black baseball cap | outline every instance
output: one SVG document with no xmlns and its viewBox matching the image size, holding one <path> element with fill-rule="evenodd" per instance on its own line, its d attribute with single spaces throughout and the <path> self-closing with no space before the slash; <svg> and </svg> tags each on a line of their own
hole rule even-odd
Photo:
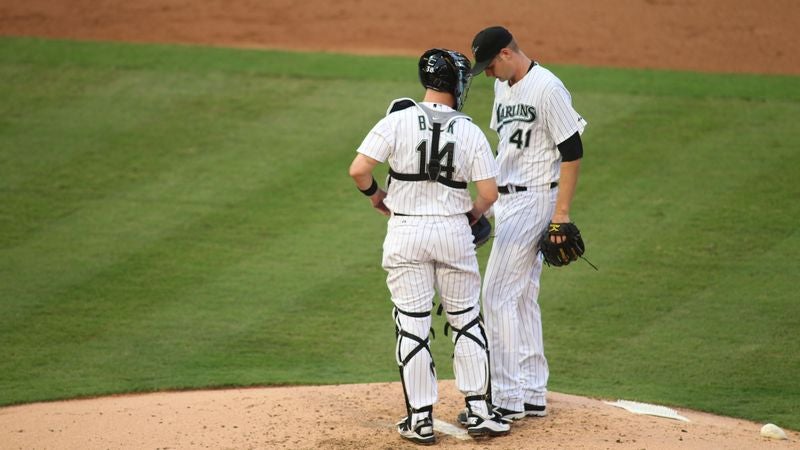
<svg viewBox="0 0 800 450">
<path fill-rule="evenodd" d="M 501 50 L 510 44 L 513 39 L 512 34 L 505 28 L 501 26 L 493 26 L 480 31 L 475 37 L 472 43 L 472 51 L 476 61 L 471 71 L 471 75 L 476 75 L 484 71 Z"/>
</svg>

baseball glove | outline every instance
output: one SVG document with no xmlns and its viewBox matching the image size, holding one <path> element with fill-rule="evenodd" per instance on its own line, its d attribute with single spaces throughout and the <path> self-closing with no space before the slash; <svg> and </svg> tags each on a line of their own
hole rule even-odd
<svg viewBox="0 0 800 450">
<path fill-rule="evenodd" d="M 485 244 L 491 237 L 492 226 L 488 219 L 482 214 L 477 220 L 473 218 L 471 214 L 467 212 L 467 216 L 472 229 L 473 238 L 473 242 L 476 248 L 478 248 Z"/>
<path fill-rule="evenodd" d="M 585 246 L 579 230 L 575 224 L 571 223 L 549 223 L 548 228 L 539 242 L 539 249 L 543 255 L 545 262 L 553 266 L 563 266 L 575 261 L 585 253 Z M 559 236 L 563 237 L 562 243 L 551 242 L 551 236 Z"/>
</svg>

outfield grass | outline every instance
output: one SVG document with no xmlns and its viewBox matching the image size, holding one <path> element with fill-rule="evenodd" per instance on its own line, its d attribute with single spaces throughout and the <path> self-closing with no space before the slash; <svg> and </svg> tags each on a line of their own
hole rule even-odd
<svg viewBox="0 0 800 450">
<path fill-rule="evenodd" d="M 0 302 L 0 405 L 121 392 L 222 386 L 397 381 L 390 304 L 379 260 L 385 222 L 355 190 L 346 172 L 356 147 L 393 98 L 420 95 L 413 59 L 0 38 Z M 569 85 L 577 108 L 591 123 L 584 136 L 586 155 L 572 217 L 583 230 L 595 271 L 585 264 L 545 272 L 541 297 L 553 391 L 690 407 L 800 429 L 800 339 L 800 309 L 794 289 L 800 251 L 798 197 L 800 86 L 796 77 L 724 75 L 550 66 Z M 466 110 L 487 131 L 492 83 L 483 77 L 473 84 Z M 451 378 L 450 344 L 437 317 L 434 350 L 440 377 Z M 484 265 L 490 248 L 479 250 Z"/>
</svg>

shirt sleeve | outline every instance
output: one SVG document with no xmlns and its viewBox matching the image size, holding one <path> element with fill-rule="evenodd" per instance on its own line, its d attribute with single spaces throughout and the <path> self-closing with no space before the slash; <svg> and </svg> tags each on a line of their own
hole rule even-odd
<svg viewBox="0 0 800 450">
<path fill-rule="evenodd" d="M 489 143 L 483 132 L 477 128 L 476 147 L 470 173 L 470 181 L 477 181 L 497 177 L 499 173 L 499 169 L 493 154 Z"/>
<path fill-rule="evenodd" d="M 385 162 L 390 155 L 394 147 L 394 134 L 391 129 L 391 125 L 387 119 L 383 118 L 372 128 L 356 151 L 380 162 Z"/>
<path fill-rule="evenodd" d="M 557 86 L 551 92 L 547 100 L 544 116 L 546 126 L 556 144 L 560 144 L 577 132 L 582 134 L 587 123 L 584 118 L 577 113 L 572 106 L 571 97 L 568 91 L 562 86 Z"/>
</svg>

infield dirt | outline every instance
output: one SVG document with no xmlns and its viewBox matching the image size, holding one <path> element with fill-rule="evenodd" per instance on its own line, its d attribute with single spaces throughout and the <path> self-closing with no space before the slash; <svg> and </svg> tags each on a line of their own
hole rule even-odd
<svg viewBox="0 0 800 450">
<path fill-rule="evenodd" d="M 462 1 L 447 5 L 414 0 L 365 1 L 151 0 L 30 0 L 0 2 L 0 35 L 141 42 L 151 42 L 415 56 L 430 47 L 449 47 L 468 54 L 473 33 L 490 24 L 508 26 L 527 53 L 544 64 L 556 63 L 737 73 L 800 74 L 800 54 L 797 50 L 800 3 L 795 0 L 618 0 Z M 364 385 L 241 389 L 147 394 L 24 405 L 0 409 L 0 448 L 100 448 L 123 449 L 160 448 L 256 448 L 373 449 L 414 448 L 400 439 L 392 426 L 405 411 L 399 382 Z M 546 449 L 800 449 L 800 434 L 788 430 L 789 440 L 775 441 L 758 435 L 763 424 L 678 409 L 690 422 L 633 414 L 597 400 L 551 392 L 549 417 L 516 422 L 510 435 L 486 441 L 463 440 L 438 432 L 439 448 Z M 450 380 L 440 382 L 440 402 L 435 407 L 436 418 L 453 423 L 463 401 Z"/>
</svg>

